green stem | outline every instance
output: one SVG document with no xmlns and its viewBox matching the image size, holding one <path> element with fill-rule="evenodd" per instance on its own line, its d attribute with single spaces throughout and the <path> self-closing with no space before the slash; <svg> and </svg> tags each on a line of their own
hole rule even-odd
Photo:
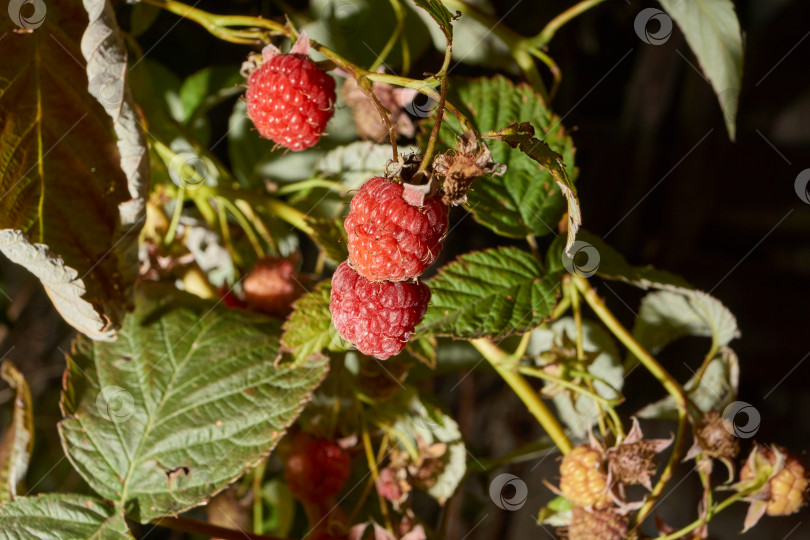
<svg viewBox="0 0 810 540">
<path fill-rule="evenodd" d="M 679 407 L 677 411 L 678 417 L 678 424 L 674 442 L 674 446 L 667 463 L 652 491 L 644 504 L 633 518 L 633 523 L 640 526 L 654 507 L 668 482 L 671 478 L 675 468 L 680 462 L 685 441 L 685 434 L 688 412 L 684 409 Z"/>
<path fill-rule="evenodd" d="M 619 404 L 622 400 L 610 400 L 601 396 L 593 391 L 582 387 L 565 379 L 551 375 L 540 369 L 529 366 L 518 366 L 519 373 L 558 384 L 575 392 L 588 397 L 610 409 Z"/>
<path fill-rule="evenodd" d="M 436 118 L 430 134 L 427 146 L 424 152 L 420 166 L 415 176 L 422 172 L 426 171 L 430 165 L 431 160 L 436 147 L 444 112 L 448 87 L 448 81 L 447 77 L 443 77 L 441 83 L 441 94 L 437 109 Z"/>
<path fill-rule="evenodd" d="M 529 82 L 541 96 L 545 103 L 548 103 L 549 97 L 545 84 L 540 76 L 536 66 L 530 55 L 531 47 L 530 38 L 525 37 L 510 29 L 499 20 L 465 0 L 443 0 L 444 4 L 453 11 L 459 11 L 488 28 L 490 32 L 503 42 L 509 49 L 511 54 Z"/>
<path fill-rule="evenodd" d="M 710 521 L 712 517 L 734 503 L 742 500 L 749 495 L 757 490 L 755 489 L 750 489 L 745 491 L 737 493 L 727 498 L 710 508 L 704 522 L 704 518 L 700 518 L 688 525 L 676 531 L 666 535 L 659 536 L 654 540 L 675 540 L 682 537 L 698 528 L 706 522 Z"/>
<path fill-rule="evenodd" d="M 228 212 L 234 217 L 239 225 L 245 233 L 249 242 L 259 258 L 265 256 L 265 252 L 251 225 L 242 212 L 228 199 L 224 197 L 217 197 L 216 199 L 217 203 L 223 205 Z"/>
<path fill-rule="evenodd" d="M 279 252 L 279 247 L 278 243 L 262 220 L 254 211 L 251 205 L 246 201 L 242 199 L 235 199 L 233 202 L 237 207 L 251 223 L 258 233 L 271 249 L 277 253 Z"/>
<path fill-rule="evenodd" d="M 383 73 L 367 73 L 362 76 L 371 81 L 385 82 L 392 85 L 409 88 L 437 101 L 441 100 L 441 94 L 435 90 L 434 86 L 441 83 L 438 79 L 431 77 L 421 80 L 417 80 L 395 75 Z M 474 126 L 467 117 L 456 108 L 453 104 L 446 100 L 445 103 L 445 108 L 459 120 L 463 131 L 474 130 Z"/>
<path fill-rule="evenodd" d="M 536 48 L 529 48 L 528 53 L 537 58 L 547 66 L 553 77 L 553 84 L 549 93 L 549 101 L 553 100 L 553 99 L 556 94 L 562 79 L 562 74 L 561 70 L 554 60 L 547 54 L 541 50 Z"/>
<path fill-rule="evenodd" d="M 164 238 L 164 246 L 170 246 L 174 241 L 181 216 L 182 216 L 183 206 L 185 199 L 185 187 L 181 185 L 177 191 L 177 194 L 175 200 L 175 206 L 170 224 L 167 232 Z"/>
<path fill-rule="evenodd" d="M 318 187 L 327 189 L 338 193 L 341 195 L 345 195 L 351 190 L 347 186 L 335 181 L 322 178 L 312 178 L 310 179 L 283 185 L 278 190 L 273 193 L 280 195 L 287 195 L 307 189 L 318 188 Z"/>
<path fill-rule="evenodd" d="M 677 406 L 678 426 L 673 449 L 667 464 L 648 499 L 636 515 L 633 522 L 640 524 L 652 509 L 668 481 L 672 475 L 674 468 L 680 460 L 684 444 L 684 437 L 688 414 L 688 399 L 683 388 L 633 337 L 610 312 L 586 279 L 575 275 L 572 280 L 575 285 L 591 308 L 608 328 L 648 370 L 662 385 L 673 398 Z"/>
<path fill-rule="evenodd" d="M 303 232 L 309 236 L 314 236 L 315 232 L 306 221 L 306 215 L 299 210 L 280 200 L 271 198 L 267 198 L 263 203 L 269 212 L 273 213 L 284 221 Z"/>
<path fill-rule="evenodd" d="M 682 387 L 672 375 L 667 372 L 633 337 L 621 324 L 609 310 L 585 278 L 573 276 L 573 282 L 591 308 L 607 327 L 648 370 L 664 387 L 674 399 L 679 409 L 687 411 L 687 397 Z"/>
<path fill-rule="evenodd" d="M 505 367 L 513 360 L 510 356 L 487 339 L 480 338 L 471 340 L 471 344 L 487 359 L 496 371 L 512 389 L 541 425 L 563 454 L 569 453 L 572 447 L 561 425 L 536 392 L 522 375 Z"/>
<path fill-rule="evenodd" d="M 538 35 L 530 39 L 529 42 L 532 46 L 540 48 L 546 45 L 553 37 L 558 30 L 564 25 L 571 20 L 601 3 L 606 0 L 583 0 L 552 19 L 543 29 Z"/>
<path fill-rule="evenodd" d="M 391 5 L 396 17 L 396 25 L 394 31 L 390 37 L 374 62 L 368 69 L 369 71 L 374 72 L 383 64 L 399 38 L 404 26 L 404 13 L 397 0 L 390 0 Z"/>
<path fill-rule="evenodd" d="M 252 485 L 253 495 L 252 513 L 253 523 L 253 532 L 260 535 L 263 525 L 263 508 L 262 485 L 267 463 L 267 459 L 263 459 L 253 471 Z"/>
<path fill-rule="evenodd" d="M 285 540 L 279 538 L 258 534 L 254 534 L 243 531 L 224 528 L 209 523 L 177 516 L 179 517 L 166 517 L 153 520 L 151 524 L 190 534 L 195 534 L 202 535 L 209 538 L 220 538 L 226 540 Z"/>
<path fill-rule="evenodd" d="M 220 231 L 225 247 L 231 255 L 233 261 L 236 266 L 242 266 L 243 263 L 241 255 L 237 252 L 233 244 L 230 232 L 225 206 L 221 204 L 216 204 L 216 210 L 218 219 L 220 226 Z M 216 196 L 215 201 L 218 199 Z"/>
</svg>

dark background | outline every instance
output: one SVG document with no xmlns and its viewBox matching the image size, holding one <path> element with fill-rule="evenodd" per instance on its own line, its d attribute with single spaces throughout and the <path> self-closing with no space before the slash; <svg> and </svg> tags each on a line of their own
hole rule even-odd
<svg viewBox="0 0 810 540">
<path fill-rule="evenodd" d="M 611 0 L 559 30 L 548 51 L 563 70 L 563 82 L 552 108 L 564 118 L 577 146 L 578 186 L 586 228 L 619 249 L 634 264 L 651 264 L 678 274 L 724 302 L 737 317 L 743 337 L 732 344 L 741 362 L 740 399 L 755 405 L 762 422 L 754 440 L 779 443 L 800 454 L 810 447 L 810 338 L 806 314 L 810 266 L 810 207 L 794 193 L 795 178 L 810 165 L 810 14 L 806 0 L 735 2 L 744 33 L 745 63 L 736 142 L 729 141 L 713 89 L 692 66 L 698 63 L 677 27 L 665 45 L 645 45 L 633 31 L 633 19 L 640 9 L 657 4 Z M 36 279 L 2 259 L 0 265 L 0 355 L 12 359 L 26 373 L 34 396 L 37 427 L 37 457 L 28 476 L 32 491 L 77 490 L 81 481 L 62 457 L 55 426 L 59 418 L 58 387 L 72 331 L 57 317 Z M 465 414 L 462 424 L 477 455 L 497 455 L 509 450 L 497 441 L 524 441 L 538 435 L 520 405 L 483 369 L 457 389 L 457 376 L 438 381 L 450 407 Z M 546 538 L 534 524 L 534 509 L 552 496 L 539 480 L 556 480 L 556 460 L 551 458 L 508 469 L 530 483 L 530 500 L 522 511 L 506 514 L 490 504 L 481 511 L 483 479 L 468 479 L 464 501 L 478 501 L 478 512 L 456 508 L 453 533 L 460 539 L 475 527 L 468 538 Z M 240 62 L 245 49 L 218 42 L 190 23 L 178 26 L 179 39 L 172 46 L 155 48 L 154 57 L 185 76 L 210 63 Z M 528 36 L 540 30 L 550 16 L 568 7 L 571 2 L 496 2 L 496 10 L 507 26 Z M 791 516 L 765 519 L 745 537 L 753 539 L 810 538 L 810 511 Z M 699 492 L 697 479 L 688 475 L 663 504 L 660 515 L 676 525 L 691 521 Z M 661 362 L 683 381 L 705 353 L 705 342 L 686 340 L 666 350 Z M 630 287 L 612 284 L 598 287 L 620 320 L 630 327 L 642 293 Z M 624 392 L 633 398 L 621 411 L 627 416 L 633 408 L 661 395 L 658 387 L 639 371 L 627 379 Z M 470 220 L 466 220 L 445 257 L 496 241 Z M 738 504 L 715 518 L 710 529 L 713 539 L 737 538 L 746 508 Z M 271 2 L 201 2 L 199 8 L 279 14 Z M 143 37 L 146 44 L 175 22 L 174 16 L 160 15 L 154 34 Z M 211 112 L 214 127 L 226 123 L 228 106 Z M 412 71 L 435 64 L 436 54 L 427 54 Z M 9 401 L 11 393 L 0 382 L 0 403 Z M 486 74 L 488 70 L 459 67 L 457 73 Z M 673 428 L 667 425 L 656 428 L 663 437 Z M 483 405 L 470 411 L 469 401 Z M 752 441 L 742 441 L 745 454 Z"/>
</svg>

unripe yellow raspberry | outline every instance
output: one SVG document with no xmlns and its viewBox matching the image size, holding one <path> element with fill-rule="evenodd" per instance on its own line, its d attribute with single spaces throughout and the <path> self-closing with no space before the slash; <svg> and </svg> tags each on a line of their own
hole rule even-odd
<svg viewBox="0 0 810 540">
<path fill-rule="evenodd" d="M 784 468 L 776 474 L 772 476 L 766 485 L 768 489 L 768 499 L 766 513 L 772 516 L 788 515 L 797 512 L 804 503 L 808 484 L 807 471 L 801 462 L 795 457 L 786 453 Z M 740 479 L 744 481 L 754 479 L 754 473 L 747 462 L 740 472 Z M 772 451 L 764 447 L 759 449 L 760 454 L 772 464 L 776 462 L 776 457 Z"/>
<path fill-rule="evenodd" d="M 575 448 L 563 458 L 560 468 L 561 477 L 560 482 L 560 490 L 565 497 L 576 505 L 584 507 L 592 507 L 596 509 L 603 509 L 610 505 L 610 498 L 607 488 L 607 475 L 604 471 L 604 458 L 602 452 L 587 445 L 583 445 Z"/>
</svg>

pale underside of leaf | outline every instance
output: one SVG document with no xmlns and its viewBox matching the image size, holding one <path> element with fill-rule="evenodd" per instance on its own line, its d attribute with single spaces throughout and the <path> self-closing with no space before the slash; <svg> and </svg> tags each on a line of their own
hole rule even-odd
<svg viewBox="0 0 810 540">
<path fill-rule="evenodd" d="M 731 140 L 735 140 L 736 130 L 736 117 L 743 70 L 743 47 L 740 26 L 731 0 L 659 0 L 666 11 L 676 22 L 683 32 L 687 42 L 697 58 L 706 77 L 710 82 L 717 96 L 724 114 L 726 126 Z"/>
<path fill-rule="evenodd" d="M 12 421 L 10 425 L 5 427 L 0 445 L 0 502 L 14 499 L 17 495 L 17 486 L 23 479 L 27 471 L 34 440 L 33 412 L 29 387 L 24 377 L 10 361 L 6 360 L 0 366 L 0 375 L 16 393 L 12 402 L 13 408 Z"/>
<path fill-rule="evenodd" d="M 35 497 L 24 497 L 0 505 L 0 540 L 133 540 L 129 531 L 121 510 L 95 497 L 75 494 L 48 494 Z"/>
<path fill-rule="evenodd" d="M 131 281 L 137 277 L 137 262 L 138 232 L 145 219 L 145 201 L 149 186 L 150 169 L 146 139 L 138 111 L 127 82 L 129 70 L 127 62 L 127 50 L 109 0 L 82 0 L 89 17 L 89 22 L 81 41 L 81 51 L 87 63 L 86 71 L 89 82 L 89 91 L 102 105 L 113 120 L 121 166 L 126 178 L 130 199 L 119 205 L 121 219 L 115 240 L 117 252 L 122 253 L 120 271 Z M 118 93 L 111 100 L 108 93 L 112 90 Z"/>
<path fill-rule="evenodd" d="M 32 244 L 21 230 L 0 230 L 0 251 L 13 262 L 22 266 L 37 277 L 57 310 L 67 323 L 93 339 L 107 341 L 114 339 L 115 333 L 110 327 L 110 323 L 88 302 L 83 299 L 86 289 L 84 282 L 78 275 L 77 271 L 67 266 L 61 258 L 53 255 L 48 247 L 42 244 Z"/>
<path fill-rule="evenodd" d="M 136 312 L 126 318 L 117 341 L 109 345 L 78 338 L 69 356 L 62 406 L 66 418 L 58 425 L 66 455 L 92 488 L 106 499 L 120 502 L 140 522 L 177 513 L 205 502 L 268 454 L 294 420 L 327 372 L 328 364 L 323 357 L 312 357 L 298 362 L 277 364 L 280 329 L 277 321 L 241 310 L 224 310 L 183 293 L 162 288 L 150 288 L 139 296 Z"/>
</svg>

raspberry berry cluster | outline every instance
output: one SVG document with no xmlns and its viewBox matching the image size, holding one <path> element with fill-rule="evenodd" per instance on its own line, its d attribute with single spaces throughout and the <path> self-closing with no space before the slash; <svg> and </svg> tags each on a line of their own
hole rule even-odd
<svg viewBox="0 0 810 540">
<path fill-rule="evenodd" d="M 353 198 L 344 225 L 350 259 L 339 266 L 333 277 L 330 308 L 334 325 L 341 337 L 354 344 L 362 353 L 384 359 L 401 352 L 412 335 L 415 327 L 424 317 L 430 297 L 430 290 L 426 284 L 419 282 L 418 278 L 439 256 L 448 227 L 448 207 L 437 194 L 417 201 L 407 196 L 406 191 L 410 186 L 382 177 L 374 177 L 365 183 Z"/>
</svg>

